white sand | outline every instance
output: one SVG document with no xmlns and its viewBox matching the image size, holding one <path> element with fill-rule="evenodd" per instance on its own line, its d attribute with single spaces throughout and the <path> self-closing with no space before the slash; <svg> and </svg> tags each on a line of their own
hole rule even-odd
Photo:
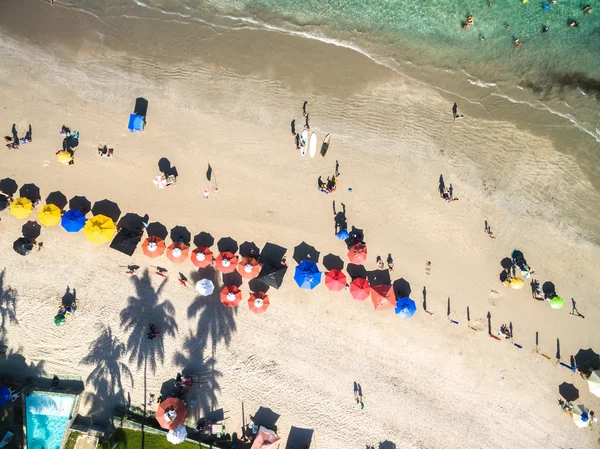
<svg viewBox="0 0 600 449">
<path fill-rule="evenodd" d="M 273 306 L 261 317 L 250 312 L 244 301 L 233 315 L 178 285 L 177 271 L 193 277 L 192 263 L 173 265 L 164 257 L 158 263 L 171 271 L 166 283 L 150 272 L 151 289 L 136 289 L 136 280 L 127 279 L 120 264 L 155 265 L 139 251 L 130 259 L 106 246 L 94 247 L 80 234 L 70 235 L 59 227 L 42 230 L 43 250 L 22 258 L 11 250 L 24 222 L 3 211 L 0 229 L 4 289 L 16 290 L 16 321 L 5 323 L 5 342 L 30 364 L 41 364 L 45 373 L 88 377 L 97 366 L 81 362 L 109 327 L 115 340 L 127 344 L 131 332 L 121 326 L 121 315 L 132 316 L 143 329 L 160 318 L 159 307 L 151 308 L 158 288 L 160 304 L 172 303 L 177 330 L 152 342 L 142 341 L 143 350 L 164 344 L 164 358 L 156 357 L 156 369 L 147 368 L 147 392 L 158 395 L 162 383 L 184 368 L 215 370 L 215 381 L 194 390 L 199 402 L 191 415 L 202 416 L 202 407 L 225 410 L 227 432 L 241 432 L 243 403 L 246 418 L 262 405 L 279 414 L 278 431 L 286 439 L 291 426 L 314 429 L 312 448 L 367 447 L 388 440 L 400 448 L 594 448 L 598 433 L 576 428 L 557 405 L 559 383 L 572 382 L 580 389 L 580 402 L 593 409 L 600 401 L 588 393 L 585 382 L 554 361 L 558 338 L 563 362 L 578 350 L 598 344 L 599 250 L 529 216 L 510 216 L 488 202 L 482 191 L 462 181 L 466 164 L 459 159 L 442 157 L 423 121 L 448 119 L 442 112 L 424 118 L 415 99 L 426 94 L 429 112 L 448 108 L 437 95 L 406 86 L 406 102 L 395 113 L 402 115 L 403 150 L 393 157 L 373 149 L 370 153 L 337 143 L 335 136 L 327 158 L 303 159 L 292 149 L 288 117 L 299 111 L 300 98 L 290 97 L 289 114 L 274 123 L 260 115 L 269 108 L 258 102 L 254 121 L 238 120 L 239 111 L 221 115 L 188 100 L 178 84 L 140 83 L 140 76 L 122 77 L 104 66 L 69 68 L 29 49 L 29 63 L 6 40 L 0 47 L 3 60 L 12 62 L 0 69 L 0 124 L 8 135 L 14 121 L 22 132 L 30 121 L 34 126 L 34 142 L 16 151 L 2 151 L 0 178 L 12 177 L 21 185 L 32 182 L 41 188 L 42 198 L 58 189 L 68 197 L 84 195 L 92 202 L 107 198 L 118 203 L 122 212 L 146 213 L 166 226 L 186 225 L 193 235 L 205 230 L 215 236 L 254 241 L 260 248 L 268 241 L 287 247 L 290 269 L 282 289 L 269 291 Z M 365 229 L 369 252 L 368 270 L 375 269 L 374 256 L 392 253 L 396 263 L 392 278 L 406 278 L 420 310 L 411 320 L 397 319 L 391 311 L 374 313 L 370 301 L 356 302 L 346 292 L 330 293 L 323 284 L 311 292 L 298 289 L 293 281 L 293 247 L 305 240 L 325 255 L 331 252 L 345 258 L 345 245 L 333 236 L 332 200 L 346 203 L 349 224 Z M 527 285 L 522 291 L 506 290 L 499 282 L 500 260 L 517 247 L 523 251 L 541 281 L 552 280 L 568 305 L 558 311 L 532 299 Z M 116 359 L 130 368 L 133 382 L 122 375 L 122 395 L 138 406 L 144 401 L 144 365 L 105 345 L 95 356 L 113 367 Z M 120 385 L 111 388 L 112 378 L 89 380 L 83 411 L 101 420 L 118 400 Z M 60 166 L 53 157 L 61 142 L 58 132 L 62 123 L 82 132 L 75 166 Z M 150 100 L 148 129 L 142 134 L 127 133 L 127 117 L 138 94 Z M 180 172 L 177 187 L 158 192 L 152 184 L 160 157 L 168 157 Z M 55 327 L 52 320 L 67 286 L 77 289 L 78 311 L 65 327 Z M 333 196 L 316 192 L 316 177 L 332 174 L 336 157 L 340 162 L 340 188 Z M 489 311 L 494 332 L 511 320 L 521 351 L 506 341 L 495 341 L 486 335 Z M 437 198 L 436 186 L 441 172 L 461 199 L 449 205 Z M 202 200 L 207 160 L 212 161 L 219 190 Z M 472 137 L 484 141 L 490 133 L 486 123 L 464 121 Z M 94 150 L 102 142 L 115 148 L 115 159 L 99 158 Z M 354 380 L 363 386 L 365 409 L 361 410 L 352 397 Z M 446 154 L 461 146 L 462 136 L 448 132 Z M 572 296 L 586 319 L 568 315 Z M 211 98 L 234 96 L 241 83 L 232 91 L 210 90 Z M 421 290 L 425 284 L 431 317 L 422 311 Z M 499 238 L 491 240 L 482 232 L 486 218 Z M 137 307 L 148 314 L 123 312 L 132 296 Z M 553 357 L 552 362 L 533 352 L 538 331 L 541 351 Z M 450 324 L 446 314 L 448 296 L 451 300 L 451 315 L 460 325 Z M 529 136 L 532 146 L 551 146 L 548 142 Z M 427 151 L 427 158 L 409 156 L 407 150 Z M 517 140 L 524 137 L 515 130 L 498 128 L 497 133 L 514 133 Z M 466 307 L 470 307 L 471 323 L 479 332 L 468 329 Z M 322 138 L 317 111 L 311 119 Z M 433 264 L 431 277 L 424 274 L 427 259 Z M 214 86 L 227 86 L 214 72 Z"/>
</svg>

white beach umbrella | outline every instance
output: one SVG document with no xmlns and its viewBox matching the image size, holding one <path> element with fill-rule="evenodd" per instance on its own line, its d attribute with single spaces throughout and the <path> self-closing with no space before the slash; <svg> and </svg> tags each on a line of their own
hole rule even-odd
<svg viewBox="0 0 600 449">
<path fill-rule="evenodd" d="M 580 428 L 588 427 L 590 418 L 589 415 L 589 410 L 585 406 L 581 405 L 576 405 L 573 410 L 573 420 L 576 426 Z"/>
<path fill-rule="evenodd" d="M 153 181 L 154 185 L 158 188 L 160 189 L 164 189 L 166 187 L 167 183 L 165 176 L 158 176 L 153 179 Z"/>
<path fill-rule="evenodd" d="M 182 425 L 174 430 L 170 430 L 167 434 L 167 440 L 173 444 L 179 444 L 185 441 L 185 440 L 187 436 L 187 432 L 185 426 Z"/>
<path fill-rule="evenodd" d="M 592 372 L 592 373 L 588 378 L 588 383 L 589 389 L 591 393 L 598 397 L 600 397 L 600 370 L 597 370 Z"/>
<path fill-rule="evenodd" d="M 214 290 L 214 286 L 213 282 L 208 279 L 202 279 L 196 283 L 196 289 L 201 296 L 207 296 L 213 293 Z"/>
</svg>

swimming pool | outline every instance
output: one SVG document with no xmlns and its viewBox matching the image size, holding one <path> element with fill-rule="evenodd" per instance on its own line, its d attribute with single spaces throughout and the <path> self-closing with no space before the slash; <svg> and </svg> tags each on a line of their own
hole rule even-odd
<svg viewBox="0 0 600 449">
<path fill-rule="evenodd" d="M 26 398 L 26 423 L 27 445 L 27 449 L 60 449 L 65 431 L 72 415 L 73 406 L 75 402 L 76 396 L 70 395 L 44 393 L 40 392 L 32 392 Z"/>
</svg>

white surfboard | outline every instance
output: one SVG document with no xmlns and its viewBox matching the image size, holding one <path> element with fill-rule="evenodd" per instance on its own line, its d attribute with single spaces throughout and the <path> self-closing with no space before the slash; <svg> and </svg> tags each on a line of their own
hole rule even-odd
<svg viewBox="0 0 600 449">
<path fill-rule="evenodd" d="M 305 156 L 307 151 L 308 139 L 308 133 L 306 129 L 302 131 L 301 136 L 300 142 L 301 154 L 303 156 Z"/>
<path fill-rule="evenodd" d="M 315 132 L 312 132 L 310 139 L 309 154 L 312 159 L 315 156 L 317 148 L 317 137 Z"/>
</svg>

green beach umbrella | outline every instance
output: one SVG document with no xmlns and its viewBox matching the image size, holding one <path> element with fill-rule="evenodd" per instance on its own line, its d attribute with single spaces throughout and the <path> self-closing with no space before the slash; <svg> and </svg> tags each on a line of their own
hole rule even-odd
<svg viewBox="0 0 600 449">
<path fill-rule="evenodd" d="M 554 309 L 561 309 L 564 305 L 564 301 L 561 297 L 557 296 L 556 296 L 550 300 L 550 306 Z"/>
<path fill-rule="evenodd" d="M 66 322 L 65 316 L 61 314 L 57 314 L 54 319 L 54 322 L 56 326 L 63 326 Z"/>
</svg>

